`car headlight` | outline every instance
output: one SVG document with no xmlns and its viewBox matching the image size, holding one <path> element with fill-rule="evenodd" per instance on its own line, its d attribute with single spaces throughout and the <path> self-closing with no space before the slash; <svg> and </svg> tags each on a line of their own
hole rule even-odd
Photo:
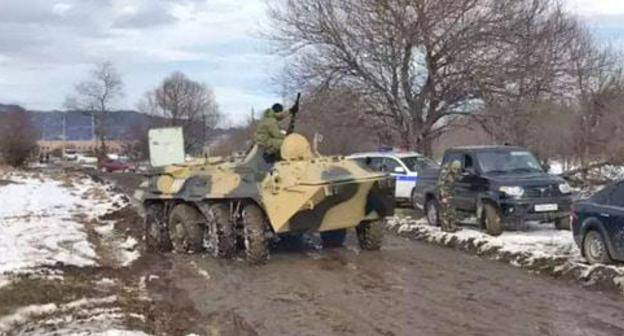
<svg viewBox="0 0 624 336">
<path fill-rule="evenodd" d="M 524 188 L 523 188 L 519 186 L 501 186 L 500 188 L 499 186 L 499 191 L 504 193 L 507 195 L 515 197 L 521 197 L 524 193 Z"/>
<path fill-rule="evenodd" d="M 563 183 L 558 185 L 559 189 L 559 191 L 563 194 L 569 194 L 573 192 L 573 190 L 571 186 L 567 183 Z"/>
</svg>

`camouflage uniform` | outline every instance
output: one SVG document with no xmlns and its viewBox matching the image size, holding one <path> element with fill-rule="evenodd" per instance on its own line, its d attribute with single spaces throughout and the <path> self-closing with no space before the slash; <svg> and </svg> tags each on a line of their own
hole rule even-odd
<svg viewBox="0 0 624 336">
<path fill-rule="evenodd" d="M 274 111 L 271 107 L 270 109 L 265 110 L 263 118 L 258 123 L 255 134 L 255 142 L 257 143 L 267 156 L 272 156 L 276 159 L 279 159 L 281 145 L 285 137 L 279 126 L 279 122 L 291 113 L 287 110 L 279 112 Z"/>
<path fill-rule="evenodd" d="M 439 219 L 442 230 L 448 232 L 453 232 L 461 229 L 456 224 L 457 216 L 456 211 L 452 203 L 452 199 L 456 182 L 460 176 L 461 168 L 459 161 L 454 161 L 444 165 L 441 170 L 438 181 L 439 198 L 440 206 Z"/>
</svg>

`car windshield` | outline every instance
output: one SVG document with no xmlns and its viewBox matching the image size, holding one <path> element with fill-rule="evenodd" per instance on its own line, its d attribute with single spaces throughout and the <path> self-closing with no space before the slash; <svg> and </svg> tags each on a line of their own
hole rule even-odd
<svg viewBox="0 0 624 336">
<path fill-rule="evenodd" d="M 438 166 L 434 162 L 427 158 L 422 156 L 411 156 L 409 157 L 404 157 L 400 158 L 400 159 L 410 171 L 421 171 L 424 169 L 432 168 L 436 168 Z"/>
<path fill-rule="evenodd" d="M 543 172 L 543 169 L 535 157 L 529 151 L 488 151 L 476 154 L 483 173 L 494 173 L 499 174 L 523 172 Z"/>
</svg>

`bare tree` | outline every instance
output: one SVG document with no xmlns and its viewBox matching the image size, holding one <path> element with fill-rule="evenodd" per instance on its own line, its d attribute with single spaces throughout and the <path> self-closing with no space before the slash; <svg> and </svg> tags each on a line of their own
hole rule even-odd
<svg viewBox="0 0 624 336">
<path fill-rule="evenodd" d="M 575 58 L 570 70 L 571 77 L 573 81 L 573 93 L 568 101 L 572 112 L 575 125 L 572 144 L 582 167 L 592 164 L 592 161 L 605 160 L 605 162 L 624 162 L 624 147 L 619 140 L 619 136 L 624 128 L 624 112 L 621 107 L 624 103 L 624 70 L 621 57 L 608 48 L 598 48 L 587 31 L 571 48 Z"/>
<path fill-rule="evenodd" d="M 303 134 L 312 142 L 316 135 L 323 137 L 318 147 L 321 153 L 329 155 L 348 154 L 358 151 L 372 150 L 387 141 L 386 135 L 383 127 L 376 123 L 374 119 L 366 118 L 365 114 L 359 113 L 367 107 L 358 96 L 346 89 L 335 89 L 331 90 L 322 90 L 305 93 L 302 103 L 301 110 L 298 116 L 296 131 Z"/>
<path fill-rule="evenodd" d="M 562 23 L 554 20 L 555 13 L 564 14 L 553 0 L 369 0 L 289 0 L 273 6 L 271 13 L 275 28 L 270 37 L 279 43 L 282 52 L 291 56 L 290 75 L 302 82 L 313 82 L 320 86 L 346 85 L 366 100 L 370 117 L 379 119 L 396 133 L 405 147 L 418 147 L 428 155 L 431 151 L 431 141 L 450 129 L 449 116 L 470 114 L 477 110 L 488 92 L 505 88 L 505 83 L 496 71 L 507 67 L 513 61 L 519 60 L 519 51 L 532 49 L 525 38 L 516 34 L 523 24 L 528 29 L 538 23 L 549 26 Z M 550 36 L 556 41 L 565 29 L 542 28 L 544 34 L 528 34 L 532 38 L 539 36 Z M 559 54 L 550 49 L 552 59 L 545 67 L 559 62 Z M 539 64 L 538 60 L 530 59 L 530 67 Z"/>
<path fill-rule="evenodd" d="M 66 108 L 85 111 L 91 114 L 93 122 L 92 125 L 95 136 L 99 141 L 98 155 L 105 155 L 107 151 L 106 144 L 106 138 L 108 134 L 107 125 L 109 114 L 113 105 L 119 98 L 123 96 L 123 83 L 120 75 L 114 66 L 111 62 L 104 62 L 94 66 L 90 73 L 90 78 L 75 85 L 75 93 L 67 97 L 65 104 Z"/>
<path fill-rule="evenodd" d="M 184 130 L 185 150 L 193 152 L 201 152 L 207 141 L 209 134 L 223 118 L 217 103 L 212 89 L 205 84 L 191 80 L 180 72 L 175 72 L 169 76 L 155 89 L 146 93 L 143 101 L 139 103 L 140 110 L 150 114 L 165 117 L 169 122 L 169 126 L 181 126 Z"/>
<path fill-rule="evenodd" d="M 27 161 L 37 150 L 37 143 L 39 132 L 34 126 L 28 113 L 20 107 L 12 106 L 7 112 L 0 115 L 0 157 L 8 164 L 15 167 L 19 167 L 25 165 Z"/>
</svg>

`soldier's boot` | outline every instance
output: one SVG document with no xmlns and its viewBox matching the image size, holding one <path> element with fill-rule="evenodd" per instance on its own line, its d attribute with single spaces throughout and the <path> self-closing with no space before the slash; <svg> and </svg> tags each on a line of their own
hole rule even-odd
<svg viewBox="0 0 624 336">
<path fill-rule="evenodd" d="M 444 232 L 454 232 L 453 229 L 453 225 L 451 219 L 447 216 L 443 216 L 440 221 L 441 226 L 441 230 Z"/>
<path fill-rule="evenodd" d="M 446 232 L 452 233 L 457 232 L 462 230 L 462 228 L 456 225 L 453 225 L 448 228 L 447 228 Z"/>
</svg>

